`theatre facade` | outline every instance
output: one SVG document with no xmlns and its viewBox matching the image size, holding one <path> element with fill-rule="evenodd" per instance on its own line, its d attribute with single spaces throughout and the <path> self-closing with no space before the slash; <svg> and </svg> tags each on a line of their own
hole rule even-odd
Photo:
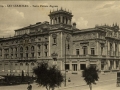
<svg viewBox="0 0 120 90">
<path fill-rule="evenodd" d="M 71 12 L 61 9 L 59 10 L 53 11 L 48 15 L 50 18 L 50 22 L 47 21 L 43 22 L 37 22 L 36 24 L 27 26 L 19 29 L 15 30 L 15 34 L 13 37 L 3 38 L 0 39 L 0 74 L 3 75 L 21 75 L 22 70 L 27 75 L 32 75 L 32 69 L 36 66 L 42 61 L 47 62 L 51 65 L 56 65 L 59 70 L 64 71 L 66 70 L 69 73 L 81 73 L 81 71 L 89 65 L 91 65 L 95 66 L 101 71 L 115 71 L 119 70 L 120 66 L 120 37 L 119 26 L 116 24 L 110 25 L 112 26 L 106 25 L 98 26 L 97 24 L 95 27 L 86 29 L 80 29 L 76 28 L 76 23 L 72 23 L 72 18 L 73 16 Z"/>
</svg>

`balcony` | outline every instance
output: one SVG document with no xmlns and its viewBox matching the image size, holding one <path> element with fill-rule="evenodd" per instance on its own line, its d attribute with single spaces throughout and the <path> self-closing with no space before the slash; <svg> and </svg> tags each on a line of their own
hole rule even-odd
<svg viewBox="0 0 120 90">
<path fill-rule="evenodd" d="M 94 59 L 120 59 L 120 56 L 112 56 L 100 55 L 66 55 L 66 58 L 81 59 L 91 59 L 89 58 Z"/>
</svg>

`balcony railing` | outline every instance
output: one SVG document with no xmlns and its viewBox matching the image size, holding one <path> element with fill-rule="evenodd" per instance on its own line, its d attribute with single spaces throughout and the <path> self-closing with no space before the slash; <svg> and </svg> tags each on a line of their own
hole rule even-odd
<svg viewBox="0 0 120 90">
<path fill-rule="evenodd" d="M 120 56 L 112 56 L 100 55 L 66 55 L 67 58 L 99 58 L 103 59 L 108 58 L 116 59 L 120 59 Z"/>
</svg>

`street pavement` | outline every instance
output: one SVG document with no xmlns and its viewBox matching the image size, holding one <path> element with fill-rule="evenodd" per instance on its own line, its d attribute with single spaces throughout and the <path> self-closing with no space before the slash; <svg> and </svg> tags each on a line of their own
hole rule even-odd
<svg viewBox="0 0 120 90">
<path fill-rule="evenodd" d="M 116 87 L 116 80 L 117 78 L 116 73 L 108 73 L 104 74 L 99 74 L 99 81 L 95 82 L 97 83 L 96 85 L 92 85 L 93 90 L 120 90 L 120 87 Z M 56 90 L 89 90 L 89 87 L 90 86 L 86 85 L 86 83 L 83 79 L 80 74 L 67 74 L 67 80 L 66 87 L 63 85 L 66 83 L 62 83 L 61 87 L 57 88 L 54 89 Z M 0 86 L 0 90 L 27 90 L 27 84 L 23 84 L 23 85 L 6 86 Z M 33 88 L 32 90 L 46 90 L 46 89 L 45 87 L 41 87 L 39 86 L 35 83 L 32 84 Z M 71 82 L 68 82 L 68 78 L 72 79 L 71 80 Z"/>
</svg>

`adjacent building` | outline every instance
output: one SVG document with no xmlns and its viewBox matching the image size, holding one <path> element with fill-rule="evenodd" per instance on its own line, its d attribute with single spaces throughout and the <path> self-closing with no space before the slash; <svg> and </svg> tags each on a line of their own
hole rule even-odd
<svg viewBox="0 0 120 90">
<path fill-rule="evenodd" d="M 62 71 L 66 69 L 68 73 L 79 73 L 85 68 L 89 65 L 91 65 L 95 66 L 101 71 L 108 71 L 119 70 L 120 66 L 120 34 L 119 27 L 116 23 L 111 26 L 106 25 L 98 26 L 97 25 L 93 28 L 84 29 L 80 29 L 76 28 L 76 23 L 72 23 L 72 18 L 73 16 L 71 12 L 61 9 L 59 10 L 50 12 L 49 16 L 50 18 L 50 22 L 47 21 L 43 22 L 37 22 L 36 24 L 27 26 L 19 29 L 15 30 L 15 34 L 13 37 L 5 38 L 1 38 L 0 41 L 0 73 L 1 75 L 12 74 L 17 75 L 21 75 L 22 69 L 26 75 L 32 75 L 32 69 L 39 64 L 39 62 L 43 61 L 47 62 L 51 65 L 56 64 L 58 69 Z"/>
</svg>

